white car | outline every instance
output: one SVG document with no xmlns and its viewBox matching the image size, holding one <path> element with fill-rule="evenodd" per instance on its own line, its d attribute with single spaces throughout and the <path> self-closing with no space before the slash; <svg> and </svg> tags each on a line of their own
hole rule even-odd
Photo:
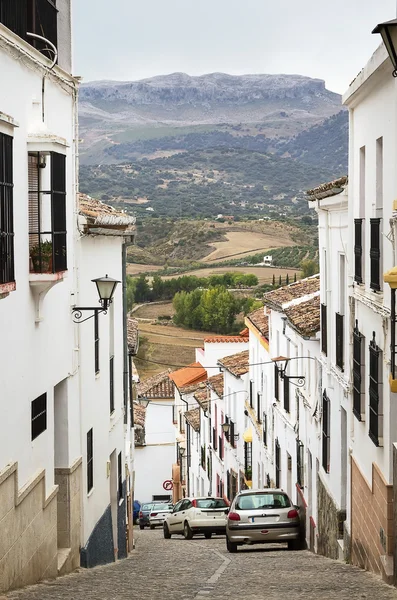
<svg viewBox="0 0 397 600">
<path fill-rule="evenodd" d="M 149 514 L 149 525 L 150 529 L 154 529 L 157 526 L 162 526 L 166 517 L 173 509 L 173 504 L 169 503 L 158 503 L 153 505 L 151 512 Z"/>
<path fill-rule="evenodd" d="M 180 534 L 184 535 L 185 539 L 192 539 L 195 534 L 204 534 L 205 538 L 210 539 L 213 533 L 220 534 L 225 534 L 227 521 L 226 512 L 228 509 L 228 502 L 221 498 L 203 497 L 197 498 L 184 498 L 177 503 L 170 514 L 166 516 L 163 526 L 164 538 L 169 539 L 174 534 Z"/>
</svg>

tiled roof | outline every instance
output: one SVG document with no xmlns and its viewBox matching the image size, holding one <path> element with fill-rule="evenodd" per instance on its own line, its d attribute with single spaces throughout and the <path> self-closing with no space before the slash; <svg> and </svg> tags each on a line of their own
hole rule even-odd
<svg viewBox="0 0 397 600">
<path fill-rule="evenodd" d="M 205 344 L 206 343 L 246 343 L 250 340 L 249 339 L 248 335 L 243 336 L 239 335 L 237 336 L 216 336 L 204 339 Z"/>
<path fill-rule="evenodd" d="M 128 315 L 127 322 L 127 336 L 128 352 L 134 355 L 137 353 L 138 349 L 139 332 L 138 327 L 139 324 L 138 320 Z"/>
<path fill-rule="evenodd" d="M 260 333 L 267 339 L 269 334 L 269 328 L 268 317 L 264 313 L 264 308 L 262 307 L 248 314 L 247 317 Z"/>
<path fill-rule="evenodd" d="M 184 413 L 185 418 L 186 420 L 196 432 L 200 432 L 200 409 L 198 408 L 194 408 Z"/>
<path fill-rule="evenodd" d="M 221 359 L 217 362 L 226 369 L 232 374 L 237 377 L 243 375 L 249 371 L 249 351 L 247 350 Z"/>
<path fill-rule="evenodd" d="M 324 183 L 315 188 L 306 191 L 306 193 L 309 197 L 308 198 L 309 201 L 312 201 L 336 195 L 340 193 L 344 190 L 348 183 L 348 176 L 344 176 L 330 182 Z"/>
<path fill-rule="evenodd" d="M 194 397 L 200 406 L 203 410 L 203 411 L 207 412 L 208 410 L 210 399 L 210 391 L 208 387 L 208 383 L 206 382 L 202 382 L 204 383 L 200 384 L 200 388 L 194 393 Z"/>
<path fill-rule="evenodd" d="M 223 373 L 219 373 L 219 374 L 212 376 L 208 379 L 208 381 L 210 385 L 215 392 L 220 398 L 223 396 L 224 388 L 224 375 Z"/>
<path fill-rule="evenodd" d="M 139 397 L 143 396 L 150 399 L 163 398 L 174 398 L 174 394 L 175 384 L 169 377 L 170 370 L 166 370 L 139 383 L 137 387 L 137 392 Z"/>
<path fill-rule="evenodd" d="M 207 378 L 207 372 L 198 361 L 189 365 L 188 366 L 173 372 L 169 374 L 170 379 L 172 380 L 179 389 L 193 384 L 202 381 Z"/>
<path fill-rule="evenodd" d="M 145 426 L 145 424 L 146 408 L 136 402 L 133 403 L 134 419 L 134 424 L 143 427 Z"/>
<path fill-rule="evenodd" d="M 272 291 L 265 293 L 263 298 L 266 305 L 268 305 L 276 310 L 281 311 L 284 305 L 294 300 L 317 293 L 320 289 L 320 278 L 318 274 L 317 276 L 310 277 Z"/>
<path fill-rule="evenodd" d="M 87 230 L 93 230 L 92 233 L 97 233 L 96 228 L 102 229 L 104 234 L 107 229 L 120 230 L 124 232 L 127 230 L 133 232 L 135 228 L 134 226 L 136 221 L 135 217 L 124 212 L 119 211 L 104 203 L 85 194 L 79 194 L 79 213 L 87 219 Z"/>
<path fill-rule="evenodd" d="M 314 336 L 320 329 L 320 295 L 315 296 L 315 297 L 292 306 L 284 311 L 291 325 L 302 335 L 309 337 Z"/>
<path fill-rule="evenodd" d="M 249 338 L 249 331 L 247 327 L 244 329 L 240 332 L 239 331 L 239 335 L 243 337 L 247 337 L 248 336 Z"/>
</svg>

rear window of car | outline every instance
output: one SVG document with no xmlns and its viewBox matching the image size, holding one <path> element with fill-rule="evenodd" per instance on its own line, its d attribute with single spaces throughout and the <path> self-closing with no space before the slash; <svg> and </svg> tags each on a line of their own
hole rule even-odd
<svg viewBox="0 0 397 600">
<path fill-rule="evenodd" d="M 282 508 L 286 508 L 291 506 L 288 496 L 281 493 L 266 493 L 262 494 L 245 494 L 237 498 L 235 508 L 238 510 L 252 510 L 259 509 Z"/>
<path fill-rule="evenodd" d="M 225 501 L 224 499 L 214 499 L 208 498 L 210 499 L 200 499 L 196 500 L 196 504 L 197 508 L 206 509 L 224 508 L 228 507 L 228 505 Z"/>
<path fill-rule="evenodd" d="M 174 505 L 165 503 L 163 504 L 154 504 L 151 510 L 153 511 L 166 510 L 170 510 L 174 507 L 172 506 Z"/>
<path fill-rule="evenodd" d="M 150 511 L 152 508 L 153 504 L 144 504 L 141 509 L 143 511 Z"/>
</svg>

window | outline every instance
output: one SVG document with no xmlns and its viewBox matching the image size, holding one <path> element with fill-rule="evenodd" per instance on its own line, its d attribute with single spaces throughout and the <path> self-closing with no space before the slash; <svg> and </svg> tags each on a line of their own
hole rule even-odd
<svg viewBox="0 0 397 600">
<path fill-rule="evenodd" d="M 248 480 L 252 480 L 252 442 L 244 442 L 244 462 L 245 478 Z"/>
<path fill-rule="evenodd" d="M 38 273 L 55 273 L 67 270 L 66 225 L 66 159 L 64 155 L 52 152 L 47 154 L 37 152 L 28 154 L 29 237 L 30 271 Z"/>
<path fill-rule="evenodd" d="M 276 400 L 279 400 L 279 369 L 276 363 L 274 366 L 274 395 Z"/>
<path fill-rule="evenodd" d="M 344 315 L 342 314 L 336 313 L 336 344 L 335 348 L 336 352 L 336 364 L 343 372 L 344 368 Z"/>
<path fill-rule="evenodd" d="M 230 422 L 230 428 L 229 441 L 232 447 L 234 448 L 236 447 L 235 432 L 235 424 L 231 419 Z"/>
<path fill-rule="evenodd" d="M 287 495 L 283 493 L 262 491 L 258 492 L 248 493 L 240 496 L 236 504 L 236 510 L 251 510 L 279 508 L 290 508 L 291 504 Z"/>
<path fill-rule="evenodd" d="M 376 140 L 376 208 L 383 208 L 383 138 L 381 137 Z"/>
<path fill-rule="evenodd" d="M 261 393 L 258 392 L 257 395 L 257 422 L 260 423 L 262 422 L 261 407 Z"/>
<path fill-rule="evenodd" d="M 177 424 L 177 418 L 176 407 L 174 403 L 172 406 L 172 420 L 173 424 Z"/>
<path fill-rule="evenodd" d="M 267 446 L 267 415 L 268 414 L 264 413 L 263 418 L 263 440 L 264 446 Z"/>
<path fill-rule="evenodd" d="M 284 376 L 284 390 L 283 388 L 284 395 L 284 407 L 285 411 L 289 413 L 290 411 L 290 386 L 289 377 L 285 375 Z"/>
<path fill-rule="evenodd" d="M 249 395 L 250 407 L 253 408 L 253 380 L 250 380 L 249 386 L 250 388 Z"/>
<path fill-rule="evenodd" d="M 184 414 L 181 412 L 179 412 L 179 429 L 180 433 L 184 433 L 185 431 L 185 425 Z"/>
<path fill-rule="evenodd" d="M 0 285 L 7 283 L 14 282 L 14 241 L 13 218 L 13 137 L 0 133 Z"/>
<path fill-rule="evenodd" d="M 217 449 L 218 439 L 217 432 L 215 427 L 213 427 L 212 430 L 212 438 L 213 450 L 216 451 Z"/>
<path fill-rule="evenodd" d="M 304 446 L 302 442 L 298 439 L 297 440 L 296 452 L 297 460 L 297 481 L 298 485 L 302 488 L 304 487 Z"/>
<path fill-rule="evenodd" d="M 87 434 L 87 493 L 89 493 L 93 487 L 93 429 L 91 428 Z"/>
<path fill-rule="evenodd" d="M 99 335 L 99 317 L 98 312 L 95 312 L 94 317 L 94 362 L 95 374 L 99 373 L 100 369 L 99 360 L 99 344 L 100 340 Z"/>
<path fill-rule="evenodd" d="M 110 390 L 109 388 L 110 398 L 110 411 L 111 415 L 113 413 L 115 409 L 114 396 L 114 357 L 111 357 L 109 363 L 109 384 Z"/>
<path fill-rule="evenodd" d="M 377 345 L 375 339 L 375 331 L 369 347 L 369 436 L 376 446 L 380 446 L 380 439 L 383 435 L 382 426 L 383 417 L 381 403 L 381 381 L 379 380 L 381 375 L 381 368 L 382 363 L 381 358 L 381 350 Z"/>
<path fill-rule="evenodd" d="M 358 328 L 358 319 L 356 322 L 353 332 L 353 413 L 358 420 L 361 421 L 364 410 L 363 403 L 365 398 L 363 392 L 364 370 L 364 338 Z"/>
<path fill-rule="evenodd" d="M 45 393 L 32 401 L 31 406 L 31 437 L 32 441 L 36 438 L 43 432 L 47 429 L 47 397 L 46 393 Z"/>
<path fill-rule="evenodd" d="M 119 452 L 118 457 L 118 500 L 121 500 L 123 497 L 123 490 L 122 469 L 122 452 Z"/>
<path fill-rule="evenodd" d="M 201 463 L 200 461 L 201 467 L 205 470 L 206 468 L 206 450 L 205 446 L 201 446 Z"/>
<path fill-rule="evenodd" d="M 48 44 L 32 38 L 26 34 L 29 32 L 39 34 L 47 39 L 57 46 L 57 17 L 56 0 L 0 0 L 0 22 L 31 45 L 38 49 L 43 54 L 53 59 L 53 52 L 48 52 Z"/>
<path fill-rule="evenodd" d="M 380 282 L 381 266 L 380 262 L 381 260 L 381 241 L 380 237 L 381 229 L 380 230 L 381 219 L 375 218 L 370 220 L 370 288 L 375 291 L 379 291 L 381 288 Z"/>
<path fill-rule="evenodd" d="M 354 222 L 355 239 L 354 244 L 354 280 L 358 283 L 363 283 L 362 263 L 363 249 L 363 219 L 355 219 Z"/>
<path fill-rule="evenodd" d="M 219 436 L 218 439 L 218 446 L 220 460 L 224 458 L 224 443 L 223 436 Z"/>
<path fill-rule="evenodd" d="M 325 389 L 323 393 L 322 410 L 322 465 L 326 473 L 330 473 L 330 402 Z"/>
<path fill-rule="evenodd" d="M 281 472 L 280 449 L 278 438 L 276 438 L 275 445 L 275 466 L 276 488 L 280 488 Z"/>
<path fill-rule="evenodd" d="M 321 304 L 321 312 L 320 316 L 321 320 L 321 349 L 323 353 L 327 356 L 327 307 L 325 304 Z"/>
</svg>

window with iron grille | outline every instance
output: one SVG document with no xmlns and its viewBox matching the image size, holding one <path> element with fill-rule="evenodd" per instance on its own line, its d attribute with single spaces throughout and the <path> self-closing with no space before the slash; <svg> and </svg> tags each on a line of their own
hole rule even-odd
<svg viewBox="0 0 397 600">
<path fill-rule="evenodd" d="M 378 292 L 381 288 L 380 282 L 381 268 L 380 264 L 381 256 L 381 249 L 380 226 L 381 220 L 378 218 L 374 219 L 370 219 L 370 288 Z"/>
<path fill-rule="evenodd" d="M 275 484 L 276 484 L 276 488 L 280 488 L 281 474 L 281 458 L 280 454 L 281 452 L 279 443 L 278 438 L 276 438 L 275 443 L 275 477 L 276 479 Z"/>
<path fill-rule="evenodd" d="M 322 465 L 325 471 L 328 473 L 330 472 L 330 400 L 327 395 L 326 391 L 325 389 L 323 393 L 322 404 Z"/>
<path fill-rule="evenodd" d="M 95 312 L 94 317 L 94 362 L 95 374 L 99 373 L 100 369 L 99 358 L 99 345 L 100 341 L 99 334 L 99 316 L 97 312 Z"/>
<path fill-rule="evenodd" d="M 114 396 L 114 357 L 111 357 L 109 363 L 109 373 L 110 395 L 110 413 L 113 413 L 115 409 Z"/>
<path fill-rule="evenodd" d="M 250 407 L 253 408 L 253 380 L 250 380 L 249 387 L 250 387 L 249 396 Z"/>
<path fill-rule="evenodd" d="M 248 480 L 252 480 L 252 442 L 244 442 L 244 464 L 245 478 Z"/>
<path fill-rule="evenodd" d="M 87 433 L 87 494 L 93 487 L 93 429 L 91 428 Z"/>
<path fill-rule="evenodd" d="M 185 431 L 185 421 L 184 416 L 182 412 L 180 412 L 179 415 L 179 429 L 181 433 L 184 433 Z"/>
<path fill-rule="evenodd" d="M 14 236 L 13 213 L 13 137 L 0 133 L 0 284 L 10 283 L 15 281 L 14 272 Z"/>
<path fill-rule="evenodd" d="M 262 422 L 262 409 L 261 404 L 262 406 L 261 398 L 262 394 L 258 392 L 257 395 L 257 422 L 260 423 Z"/>
<path fill-rule="evenodd" d="M 263 440 L 264 446 L 267 446 L 267 413 L 264 413 L 263 418 Z"/>
<path fill-rule="evenodd" d="M 31 439 L 33 440 L 36 438 L 47 429 L 47 397 L 46 393 L 45 393 L 32 401 L 31 406 Z"/>
<path fill-rule="evenodd" d="M 321 304 L 321 311 L 320 315 L 321 319 L 321 349 L 323 353 L 327 356 L 327 307 L 325 304 Z"/>
<path fill-rule="evenodd" d="M 235 424 L 231 419 L 230 422 L 230 437 L 229 441 L 232 447 L 234 448 L 236 447 L 235 434 Z"/>
<path fill-rule="evenodd" d="M 224 436 L 229 443 L 230 441 L 230 429 L 229 431 L 224 433 Z M 227 415 L 225 418 L 225 423 L 230 423 L 230 419 Z"/>
<path fill-rule="evenodd" d="M 217 449 L 218 438 L 216 429 L 214 426 L 212 429 L 212 436 L 213 450 L 216 451 Z"/>
<path fill-rule="evenodd" d="M 364 407 L 363 405 L 365 398 L 363 387 L 364 377 L 364 338 L 358 328 L 358 319 L 356 322 L 353 332 L 353 414 L 360 422 L 364 411 Z"/>
<path fill-rule="evenodd" d="M 172 420 L 173 424 L 177 424 L 178 421 L 177 420 L 176 407 L 173 403 L 172 408 Z"/>
<path fill-rule="evenodd" d="M 344 368 L 344 315 L 336 313 L 336 344 L 335 348 L 336 352 L 336 364 L 343 372 Z"/>
<path fill-rule="evenodd" d="M 375 331 L 369 346 L 369 436 L 376 446 L 380 446 L 380 439 L 383 435 L 383 418 L 381 402 L 381 367 L 382 363 L 381 358 L 381 350 L 377 345 L 375 339 Z"/>
<path fill-rule="evenodd" d="M 205 446 L 201 446 L 201 466 L 205 471 L 206 469 L 206 450 Z"/>
<path fill-rule="evenodd" d="M 50 58 L 54 57 L 53 51 L 49 51 L 49 45 L 26 34 L 29 32 L 37 34 L 47 39 L 57 47 L 57 12 L 55 0 L 0 0 L 0 22 L 43 54 Z"/>
<path fill-rule="evenodd" d="M 304 487 L 304 446 L 302 442 L 298 439 L 297 440 L 296 452 L 297 460 L 297 481 L 298 485 L 302 488 Z"/>
<path fill-rule="evenodd" d="M 289 413 L 290 411 L 290 386 L 289 377 L 285 375 L 284 376 L 283 382 L 284 384 L 283 389 L 284 403 L 284 407 L 285 411 Z"/>
<path fill-rule="evenodd" d="M 30 271 L 38 273 L 54 273 L 67 270 L 66 217 L 66 159 L 64 155 L 53 152 L 47 155 L 37 152 L 28 154 L 28 178 L 29 186 L 28 190 L 29 202 L 29 237 Z"/>
<path fill-rule="evenodd" d="M 122 469 L 122 453 L 121 451 L 118 455 L 118 500 L 121 500 L 123 497 L 123 490 Z"/>
<path fill-rule="evenodd" d="M 363 281 L 362 265 L 363 247 L 363 219 L 355 219 L 354 222 L 355 239 L 354 242 L 354 270 L 354 278 L 357 283 L 362 283 Z"/>
<path fill-rule="evenodd" d="M 276 363 L 274 366 L 274 395 L 276 400 L 279 400 L 279 369 Z"/>
<path fill-rule="evenodd" d="M 219 449 L 219 456 L 222 460 L 224 457 L 224 443 L 222 435 L 221 437 L 220 435 L 218 439 L 219 443 L 218 447 Z"/>
</svg>

